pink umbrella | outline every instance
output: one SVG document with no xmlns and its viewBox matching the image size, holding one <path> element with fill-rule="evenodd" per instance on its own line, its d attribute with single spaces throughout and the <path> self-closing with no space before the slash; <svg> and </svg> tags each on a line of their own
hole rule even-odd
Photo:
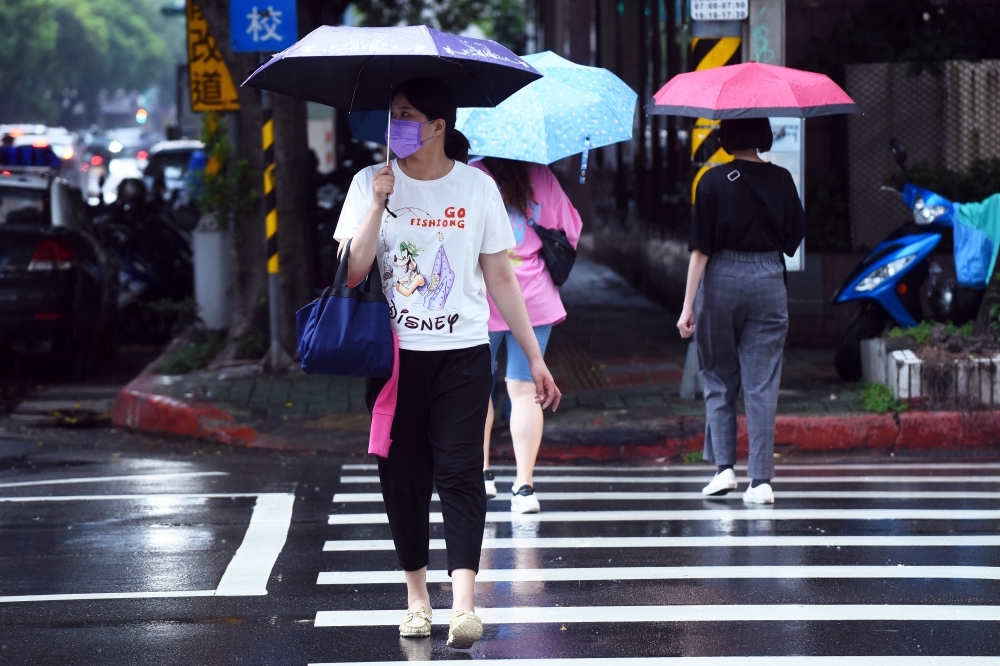
<svg viewBox="0 0 1000 666">
<path fill-rule="evenodd" d="M 806 117 L 861 112 L 852 99 L 826 75 L 783 67 L 752 62 L 715 68 L 676 75 L 655 94 L 646 107 L 647 114 L 688 116 L 715 120 L 758 117 Z"/>
</svg>

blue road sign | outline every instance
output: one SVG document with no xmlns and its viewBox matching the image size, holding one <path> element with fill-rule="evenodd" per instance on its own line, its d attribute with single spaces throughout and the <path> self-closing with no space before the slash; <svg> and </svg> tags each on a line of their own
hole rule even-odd
<svg viewBox="0 0 1000 666">
<path fill-rule="evenodd" d="M 233 52 L 275 52 L 283 50 L 297 41 L 297 23 L 296 0 L 230 0 L 230 31 Z"/>
</svg>

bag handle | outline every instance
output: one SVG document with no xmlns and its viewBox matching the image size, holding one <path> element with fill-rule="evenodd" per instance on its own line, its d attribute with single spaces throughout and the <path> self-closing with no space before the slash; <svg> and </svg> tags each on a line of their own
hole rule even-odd
<svg viewBox="0 0 1000 666">
<path fill-rule="evenodd" d="M 348 239 L 341 257 L 340 262 L 333 281 L 332 288 L 337 289 L 346 288 L 348 272 L 350 247 L 353 239 Z M 378 293 L 383 293 L 380 268 L 377 259 L 373 263 L 369 274 L 365 281 L 354 288 L 366 292 L 371 292 L 373 284 L 377 286 Z"/>
</svg>

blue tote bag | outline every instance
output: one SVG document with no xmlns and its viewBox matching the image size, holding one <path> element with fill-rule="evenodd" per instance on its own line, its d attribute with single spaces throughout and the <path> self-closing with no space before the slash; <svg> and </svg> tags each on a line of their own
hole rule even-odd
<svg viewBox="0 0 1000 666">
<path fill-rule="evenodd" d="M 393 345 L 388 303 L 383 293 L 380 271 L 376 260 L 366 281 L 354 288 L 346 287 L 350 244 L 348 240 L 332 286 L 326 289 L 319 298 L 297 311 L 296 316 L 298 351 L 303 371 L 307 374 L 319 374 L 387 378 L 391 376 L 393 360 Z"/>
</svg>

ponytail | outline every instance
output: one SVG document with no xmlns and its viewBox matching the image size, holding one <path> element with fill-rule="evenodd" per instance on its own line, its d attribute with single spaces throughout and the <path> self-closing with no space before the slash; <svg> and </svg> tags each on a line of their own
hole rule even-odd
<svg viewBox="0 0 1000 666">
<path fill-rule="evenodd" d="M 467 164 L 469 159 L 470 142 L 463 133 L 453 127 L 449 127 L 446 131 L 444 148 L 445 154 L 448 158 Z"/>
</svg>

